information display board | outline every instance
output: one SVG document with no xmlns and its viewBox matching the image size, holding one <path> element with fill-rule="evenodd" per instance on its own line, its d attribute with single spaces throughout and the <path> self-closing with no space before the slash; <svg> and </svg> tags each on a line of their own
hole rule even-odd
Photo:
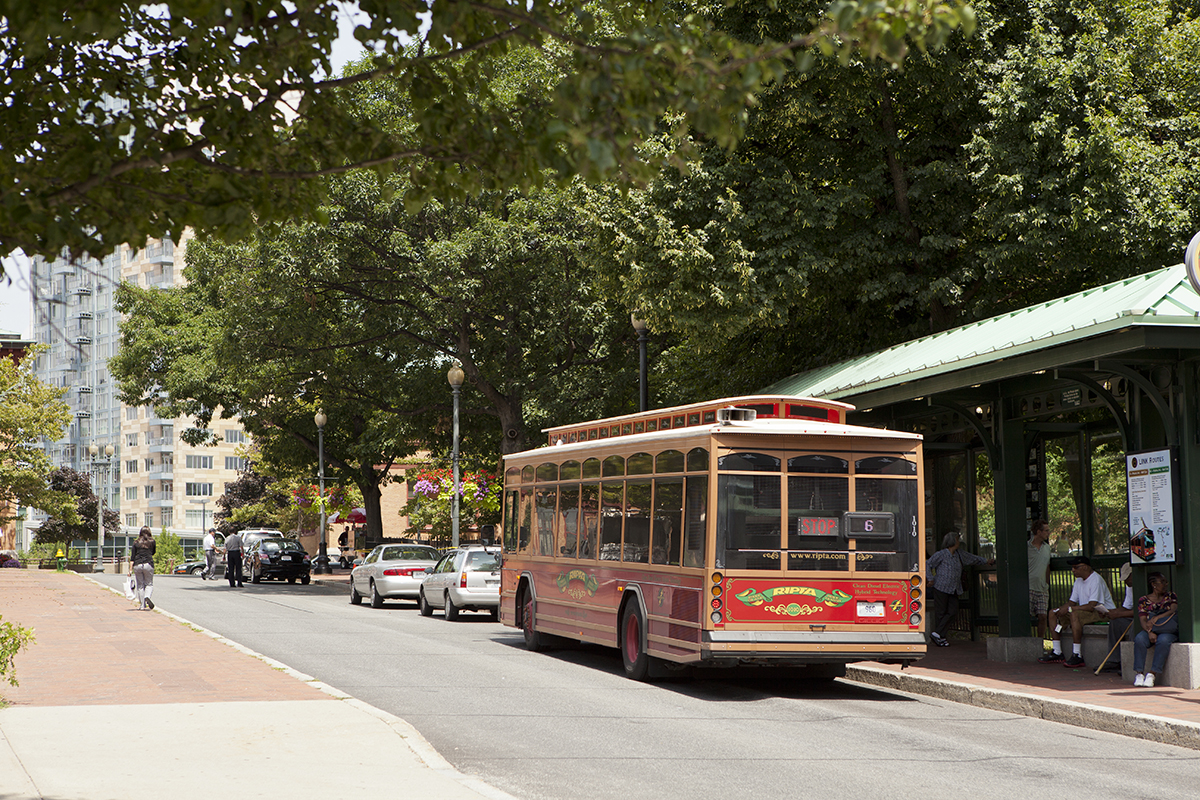
<svg viewBox="0 0 1200 800">
<path fill-rule="evenodd" d="M 1130 550 L 1132 564 L 1176 563 L 1182 554 L 1177 546 L 1176 533 L 1180 519 L 1179 474 L 1178 457 L 1172 448 L 1126 453 L 1126 467 Z"/>
</svg>

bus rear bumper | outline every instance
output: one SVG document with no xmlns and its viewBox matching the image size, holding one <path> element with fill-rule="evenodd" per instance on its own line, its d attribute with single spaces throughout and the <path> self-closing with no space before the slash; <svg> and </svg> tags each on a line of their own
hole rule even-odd
<svg viewBox="0 0 1200 800">
<path fill-rule="evenodd" d="M 800 663 L 913 660 L 923 657 L 927 649 L 924 634 L 920 632 L 891 631 L 871 632 L 829 632 L 757 631 L 703 631 L 701 647 L 701 661 L 783 662 Z"/>
</svg>

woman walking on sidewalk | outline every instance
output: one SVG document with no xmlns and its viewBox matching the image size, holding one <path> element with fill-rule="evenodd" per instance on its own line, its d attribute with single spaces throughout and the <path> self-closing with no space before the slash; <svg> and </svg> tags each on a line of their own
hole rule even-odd
<svg viewBox="0 0 1200 800">
<path fill-rule="evenodd" d="M 1152 592 L 1138 600 L 1138 618 L 1143 628 L 1134 638 L 1134 670 L 1136 674 L 1134 686 L 1154 687 L 1156 679 L 1163 673 L 1171 644 L 1178 640 L 1178 621 L 1176 615 L 1178 603 L 1177 595 L 1169 590 L 1169 582 L 1162 572 L 1152 572 L 1147 578 Z M 1152 645 L 1155 649 L 1152 670 L 1144 673 L 1147 652 Z"/>
<path fill-rule="evenodd" d="M 154 609 L 154 604 L 150 598 L 153 590 L 154 558 L 156 545 L 149 527 L 143 525 L 132 547 L 131 562 L 131 571 L 136 583 L 136 594 L 140 609 Z"/>
</svg>

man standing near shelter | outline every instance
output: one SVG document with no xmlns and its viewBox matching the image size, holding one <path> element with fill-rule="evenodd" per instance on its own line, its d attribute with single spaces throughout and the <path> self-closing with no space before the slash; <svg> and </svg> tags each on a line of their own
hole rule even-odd
<svg viewBox="0 0 1200 800">
<path fill-rule="evenodd" d="M 210 528 L 205 535 L 203 539 L 203 550 L 205 555 L 206 563 L 205 569 L 201 571 L 201 578 L 206 580 L 211 578 L 215 579 L 214 572 L 217 558 L 217 554 L 215 534 L 215 529 Z"/>
<path fill-rule="evenodd" d="M 240 533 L 236 532 L 226 537 L 225 543 L 227 574 L 230 587 L 243 587 L 242 554 L 243 545 Z"/>
<path fill-rule="evenodd" d="M 1052 652 L 1045 654 L 1037 660 L 1042 663 L 1061 663 L 1068 668 L 1078 668 L 1086 666 L 1081 654 L 1084 625 L 1099 621 L 1104 618 L 1099 608 L 1104 608 L 1104 615 L 1113 610 L 1114 606 L 1108 586 L 1101 575 L 1092 569 L 1089 557 L 1077 556 L 1067 560 L 1075 579 L 1068 603 L 1048 613 L 1056 625 Z M 1068 628 L 1072 641 L 1072 655 L 1064 661 L 1061 639 L 1068 635 L 1064 628 Z"/>
<path fill-rule="evenodd" d="M 1027 543 L 1028 565 L 1028 576 L 1030 599 L 1030 612 L 1037 620 L 1038 638 L 1045 639 L 1047 631 L 1047 617 L 1049 598 L 1049 587 L 1048 583 L 1051 554 L 1051 549 L 1048 543 L 1049 533 L 1049 524 L 1044 520 L 1038 520 L 1033 523 L 1031 540 Z"/>
</svg>

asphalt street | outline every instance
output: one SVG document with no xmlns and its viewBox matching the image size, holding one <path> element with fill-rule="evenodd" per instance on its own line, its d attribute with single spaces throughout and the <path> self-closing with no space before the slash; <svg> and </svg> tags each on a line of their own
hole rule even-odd
<svg viewBox="0 0 1200 800">
<path fill-rule="evenodd" d="M 464 614 L 461 622 L 419 617 L 413 604 L 390 603 L 382 609 L 349 605 L 344 589 L 320 585 L 249 584 L 242 590 L 188 576 L 158 576 L 154 601 L 163 609 L 308 674 L 411 723 L 453 766 L 521 798 L 626 798 L 632 795 L 683 798 L 795 796 L 798 788 L 831 796 L 883 797 L 902 793 L 931 798 L 1041 796 L 1049 792 L 1093 798 L 1155 798 L 1194 795 L 1200 780 L 1200 752 L 844 682 L 808 685 L 771 671 L 721 671 L 652 684 L 638 684 L 624 679 L 616 652 L 586 645 L 533 654 L 525 650 L 519 632 L 490 621 L 485 614 Z M 337 764 L 324 763 L 315 743 L 314 769 L 337 769 Z M 100 578 L 116 587 L 118 576 Z"/>
</svg>

